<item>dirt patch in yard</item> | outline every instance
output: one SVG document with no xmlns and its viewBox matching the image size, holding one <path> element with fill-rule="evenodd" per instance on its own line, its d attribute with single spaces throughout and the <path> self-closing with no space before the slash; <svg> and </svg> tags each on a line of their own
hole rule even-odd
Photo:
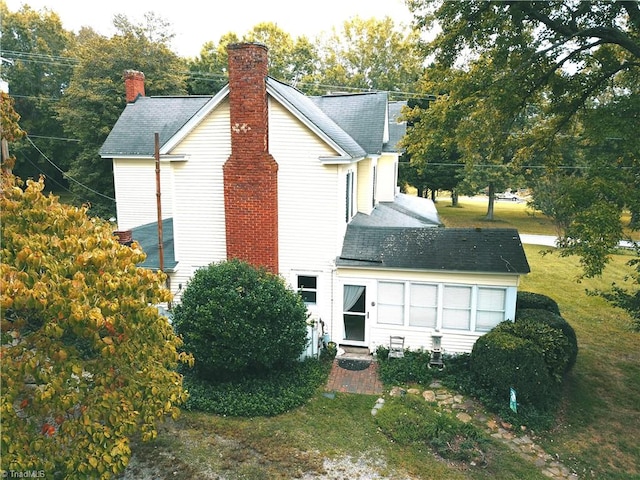
<svg viewBox="0 0 640 480">
<path fill-rule="evenodd" d="M 346 479 L 375 480 L 392 480 L 397 478 L 408 479 L 407 475 L 397 476 L 389 476 L 388 468 L 380 456 L 373 453 L 364 454 L 358 458 L 347 456 L 338 456 L 334 458 L 324 458 L 317 452 L 306 452 L 290 448 L 285 451 L 279 448 L 263 452 L 241 441 L 214 434 L 207 434 L 180 421 L 164 424 L 156 441 L 135 444 L 130 462 L 125 472 L 118 478 L 122 480 L 164 480 L 180 478 L 197 478 L 209 480 L 256 479 L 288 480 L 295 478 L 306 480 L 342 480 Z"/>
</svg>

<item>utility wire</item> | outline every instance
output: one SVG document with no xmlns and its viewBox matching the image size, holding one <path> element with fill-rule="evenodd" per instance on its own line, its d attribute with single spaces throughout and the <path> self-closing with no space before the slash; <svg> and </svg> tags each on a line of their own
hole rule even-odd
<svg viewBox="0 0 640 480">
<path fill-rule="evenodd" d="M 73 192 L 72 192 L 65 186 L 56 180 L 52 177 L 46 177 L 48 182 L 48 180 L 50 180 L 57 185 L 62 189 L 73 195 Z M 40 175 L 45 175 L 41 168 L 32 161 L 31 162 L 30 158 L 25 155 L 23 157 L 24 161 L 25 160 L 33 166 L 38 171 Z"/>
<path fill-rule="evenodd" d="M 0 53 L 9 58 L 26 62 L 48 64 L 65 67 L 74 66 L 79 62 L 76 58 L 26 52 L 3 50 L 0 49 Z M 396 91 L 378 89 L 361 87 L 355 87 L 340 85 L 332 85 L 301 81 L 296 83 L 301 86 L 310 86 L 322 88 L 329 90 L 341 91 L 364 92 L 386 92 L 393 95 L 398 95 L 410 98 L 435 98 L 435 95 L 416 92 Z M 186 71 L 178 73 L 190 77 L 192 80 L 205 81 L 227 80 L 227 76 L 220 73 L 197 71 Z M 11 94 L 14 98 L 42 98 L 38 97 L 31 97 Z"/>
<path fill-rule="evenodd" d="M 26 137 L 30 144 L 39 152 L 42 157 L 61 173 L 62 173 L 65 178 L 72 181 L 83 188 L 99 196 L 114 202 L 117 200 L 91 188 L 87 186 L 70 176 L 65 172 L 61 169 L 52 161 L 36 146 L 28 135 Z"/>
</svg>

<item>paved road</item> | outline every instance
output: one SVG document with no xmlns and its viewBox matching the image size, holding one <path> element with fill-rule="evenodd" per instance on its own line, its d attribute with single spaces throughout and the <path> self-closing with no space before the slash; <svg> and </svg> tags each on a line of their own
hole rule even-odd
<svg viewBox="0 0 640 480">
<path fill-rule="evenodd" d="M 524 234 L 520 234 L 521 241 L 525 244 L 529 244 L 546 246 L 555 247 L 556 245 L 556 241 L 557 237 L 550 235 L 540 235 Z"/>
<path fill-rule="evenodd" d="M 551 235 L 542 235 L 524 234 L 520 234 L 520 237 L 523 244 L 528 244 L 545 246 L 556 247 L 556 237 Z M 621 241 L 619 244 L 620 247 L 625 248 L 633 248 L 633 244 L 628 241 Z"/>
</svg>

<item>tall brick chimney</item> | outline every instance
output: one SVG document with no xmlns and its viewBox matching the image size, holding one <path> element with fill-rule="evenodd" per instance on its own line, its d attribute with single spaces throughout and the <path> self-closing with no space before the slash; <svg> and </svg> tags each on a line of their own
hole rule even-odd
<svg viewBox="0 0 640 480">
<path fill-rule="evenodd" d="M 131 103 L 135 101 L 139 95 L 145 96 L 145 77 L 143 72 L 132 70 L 126 70 L 124 73 L 125 88 L 126 98 L 127 103 Z"/>
<path fill-rule="evenodd" d="M 273 273 L 278 273 L 278 165 L 268 150 L 268 104 L 266 86 L 268 51 L 265 45 L 254 43 L 240 43 L 228 45 L 229 89 L 231 141 L 231 155 L 223 166 L 227 255 L 228 259 L 237 258 L 257 266 L 262 266 Z"/>
</svg>

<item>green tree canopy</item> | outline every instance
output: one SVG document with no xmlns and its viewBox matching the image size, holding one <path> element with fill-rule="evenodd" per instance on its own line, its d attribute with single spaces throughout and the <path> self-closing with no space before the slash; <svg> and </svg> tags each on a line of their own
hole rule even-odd
<svg viewBox="0 0 640 480">
<path fill-rule="evenodd" d="M 295 84 L 304 78 L 314 73 L 317 61 L 316 48 L 305 35 L 294 38 L 274 24 L 269 22 L 264 22 L 256 25 L 240 38 L 237 33 L 230 32 L 222 36 L 217 43 L 207 42 L 203 46 L 199 57 L 188 60 L 190 75 L 188 83 L 189 93 L 210 95 L 218 92 L 228 82 L 227 61 L 227 45 L 241 41 L 246 42 L 259 42 L 267 46 L 269 50 L 269 73 L 272 77 L 291 84 Z"/>
<path fill-rule="evenodd" d="M 640 117 L 640 3 L 633 1 L 483 1 L 450 2 L 438 0 L 406 0 L 417 24 L 426 30 L 438 26 L 440 33 L 427 45 L 426 54 L 433 56 L 435 68 L 428 71 L 427 85 L 445 93 L 429 110 L 442 119 L 441 129 L 453 136 L 467 167 L 475 165 L 474 158 L 487 158 L 496 163 L 503 159 L 516 169 L 521 166 L 533 181 L 535 204 L 556 220 L 563 254 L 579 254 L 586 275 L 598 275 L 605 266 L 611 252 L 623 235 L 622 212 L 627 208 L 631 213 L 630 228 L 637 228 L 639 213 L 640 139 L 637 133 Z M 635 291 L 628 292 L 617 285 L 610 299 L 638 318 L 638 286 L 640 276 L 635 275 Z M 428 121 L 416 128 L 439 128 L 436 121 Z"/>
<path fill-rule="evenodd" d="M 596 150 L 603 149 L 607 138 L 618 138 L 615 154 L 608 161 L 626 168 L 626 184 L 637 178 L 639 142 L 636 132 L 640 113 L 638 104 L 640 61 L 640 3 L 627 1 L 551 2 L 521 1 L 516 2 L 488 1 L 446 2 L 434 0 L 407 0 L 417 23 L 424 28 L 440 27 L 440 32 L 425 50 L 434 60 L 435 69 L 427 71 L 426 85 L 445 95 L 431 106 L 432 113 L 441 119 L 441 129 L 453 136 L 465 162 L 475 173 L 478 158 L 489 164 L 507 164 L 513 167 L 512 173 L 520 173 L 519 167 L 540 166 L 547 168 L 535 172 L 538 178 L 550 170 L 553 174 L 569 160 L 581 169 L 572 178 L 582 177 L 587 170 L 601 163 L 602 155 L 594 155 Z M 603 252 L 614 245 L 611 236 L 599 231 L 603 218 L 585 214 L 574 217 L 582 226 L 574 225 L 571 234 L 579 230 L 584 237 L 571 239 L 567 230 L 560 232 L 570 252 L 577 242 L 588 243 Z M 605 229 L 611 232 L 611 222 L 620 222 L 621 207 L 638 208 L 637 195 L 624 188 L 619 188 L 630 193 L 623 201 L 607 202 L 606 210 L 612 216 Z M 613 171 L 597 167 L 589 175 L 608 175 Z M 423 128 L 439 129 L 435 121 L 426 121 Z M 537 190 L 536 196 L 546 195 L 543 190 Z M 567 159 L 569 151 L 577 153 Z M 621 120 L 608 122 L 614 116 Z M 556 199 L 546 198 L 548 204 Z"/>
<path fill-rule="evenodd" d="M 417 32 L 408 27 L 397 26 L 389 16 L 382 19 L 356 17 L 344 22 L 341 31 L 333 30 L 329 36 L 318 39 L 318 67 L 315 73 L 302 79 L 302 89 L 310 94 L 324 94 L 330 91 L 351 91 L 374 90 L 388 91 L 393 95 L 396 91 L 396 97 L 404 99 L 407 93 L 412 91 L 423 70 L 424 58 L 419 48 L 419 38 Z"/>
<path fill-rule="evenodd" d="M 57 14 L 47 9 L 37 12 L 26 5 L 16 12 L 9 11 L 4 1 L 0 1 L 0 11 L 2 78 L 9 83 L 9 92 L 15 100 L 15 108 L 21 119 L 21 126 L 29 136 L 21 141 L 12 144 L 12 151 L 18 160 L 14 168 L 15 174 L 24 178 L 38 178 L 41 174 L 46 175 L 47 189 L 58 190 L 67 188 L 67 184 L 62 172 L 68 168 L 68 160 L 72 157 L 76 143 L 64 134 L 62 125 L 55 115 L 55 108 L 70 80 L 75 60 L 65 55 L 74 40 L 73 35 L 63 29 L 61 21 Z"/>
<path fill-rule="evenodd" d="M 146 440 L 156 437 L 156 423 L 166 416 L 177 416 L 179 404 L 186 400 L 181 377 L 176 371 L 177 364 L 190 359 L 179 352 L 180 343 L 166 317 L 160 315 L 155 305 L 170 300 L 170 292 L 163 286 L 165 276 L 135 266 L 145 258 L 137 243 L 132 247 L 120 245 L 107 223 L 87 216 L 86 209 L 61 204 L 56 197 L 42 195 L 43 182 L 28 181 L 25 188 L 18 178 L 3 169 L 0 202 L 2 213 L 2 262 L 0 266 L 0 312 L 2 369 L 0 410 L 2 425 L 0 465 L 3 471 L 42 471 L 52 478 L 109 478 L 123 470 L 131 456 L 130 440 L 135 434 Z"/>
<path fill-rule="evenodd" d="M 83 29 L 79 34 L 74 48 L 68 53 L 78 60 L 69 84 L 57 107 L 57 113 L 64 126 L 66 134 L 79 140 L 79 152 L 70 162 L 69 176 L 74 179 L 69 186 L 82 202 L 90 205 L 92 214 L 107 217 L 115 213 L 113 176 L 111 163 L 100 158 L 98 151 L 126 105 L 123 75 L 124 70 L 139 70 L 145 74 L 145 94 L 150 95 L 177 95 L 186 93 L 183 61 L 169 49 L 168 43 L 172 35 L 163 33 L 164 22 L 157 28 L 147 22 L 163 21 L 152 15 L 146 17 L 147 23 L 140 26 L 131 25 L 123 16 L 117 16 L 113 24 L 121 30 L 109 39 L 89 29 Z"/>
</svg>

